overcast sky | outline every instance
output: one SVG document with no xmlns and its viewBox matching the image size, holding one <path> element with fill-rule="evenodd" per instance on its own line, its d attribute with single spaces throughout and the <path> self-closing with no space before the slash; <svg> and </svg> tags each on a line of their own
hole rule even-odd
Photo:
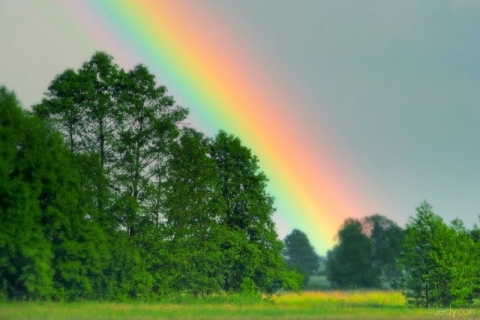
<svg viewBox="0 0 480 320">
<path fill-rule="evenodd" d="M 480 214 L 480 1 L 404 1 L 383 1 L 213 1 L 268 57 L 307 101 L 302 110 L 305 122 L 315 135 L 317 119 L 329 126 L 330 141 L 335 144 L 337 149 L 354 167 L 353 171 L 368 189 L 366 194 L 378 201 L 378 208 L 372 209 L 402 222 L 415 213 L 414 209 L 424 198 L 433 205 L 436 212 L 444 217 L 447 222 L 458 216 L 471 226 Z"/>
<path fill-rule="evenodd" d="M 327 127 L 328 137 L 340 157 L 346 159 L 355 178 L 361 181 L 366 193 L 377 205 L 369 212 L 387 215 L 402 225 L 425 198 L 447 222 L 459 216 L 470 228 L 480 215 L 480 1 L 475 0 L 327 1 L 265 1 L 201 0 L 225 19 L 237 33 L 261 54 L 258 59 L 287 83 L 305 103 L 298 110 L 311 135 L 321 134 L 317 125 L 319 121 Z M 27 107 L 40 101 L 43 93 L 54 76 L 67 68 L 77 68 L 98 49 L 53 1 L 0 0 L 0 83 L 15 91 L 20 101 Z"/>
</svg>

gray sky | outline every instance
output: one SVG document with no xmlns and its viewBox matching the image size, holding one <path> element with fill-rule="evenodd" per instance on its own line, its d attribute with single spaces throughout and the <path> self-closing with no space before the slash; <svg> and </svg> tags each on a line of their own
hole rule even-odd
<svg viewBox="0 0 480 320">
<path fill-rule="evenodd" d="M 368 214 L 378 213 L 388 216 L 402 225 L 422 201 L 427 199 L 447 222 L 458 216 L 470 227 L 480 216 L 480 0 L 372 1 L 298 1 L 270 0 L 264 1 L 202 0 L 228 21 L 234 29 L 262 54 L 258 59 L 301 96 L 305 104 L 299 109 L 304 125 L 313 136 L 320 135 L 319 122 L 327 126 L 328 137 L 340 157 L 349 164 L 349 174 L 362 183 L 363 192 L 376 202 Z M 77 68 L 97 50 L 105 50 L 115 56 L 108 47 L 100 48 L 87 38 L 52 1 L 0 0 L 0 83 L 15 91 L 26 108 L 39 100 L 54 76 L 67 68 Z"/>
<path fill-rule="evenodd" d="M 318 122 L 328 126 L 329 137 L 343 161 L 350 162 L 350 172 L 368 189 L 364 192 L 379 205 L 371 211 L 386 215 L 403 224 L 423 199 L 429 201 L 437 212 L 448 222 L 459 216 L 468 226 L 479 220 L 480 208 L 480 1 L 286 1 L 211 1 L 243 35 L 264 53 L 263 62 L 271 64 L 269 68 L 277 71 L 295 90 L 299 90 L 306 103 L 301 110 L 304 122 L 313 136 L 321 134 Z"/>
<path fill-rule="evenodd" d="M 303 110 L 305 123 L 315 136 L 317 119 L 321 118 L 343 159 L 349 159 L 351 170 L 367 189 L 365 193 L 377 201 L 379 207 L 372 210 L 389 216 L 400 223 L 415 213 L 414 209 L 424 198 L 433 205 L 436 212 L 444 217 L 447 223 L 456 217 L 462 218 L 467 225 L 473 225 L 480 213 L 480 1 L 433 1 L 276 1 L 274 6 L 271 1 L 214 1 L 256 45 L 263 47 L 271 62 L 302 94 L 307 102 Z"/>
</svg>

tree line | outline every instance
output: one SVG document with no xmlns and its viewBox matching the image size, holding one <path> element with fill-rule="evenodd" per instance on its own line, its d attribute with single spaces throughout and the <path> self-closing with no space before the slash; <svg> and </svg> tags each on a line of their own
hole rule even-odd
<svg viewBox="0 0 480 320">
<path fill-rule="evenodd" d="M 189 110 L 176 105 L 164 86 L 157 85 L 154 77 L 145 66 L 139 65 L 127 71 L 116 65 L 107 53 L 97 52 L 77 70 L 69 69 L 58 75 L 50 84 L 43 100 L 30 112 L 22 109 L 14 94 L 4 87 L 0 88 L 0 298 L 72 300 L 79 299 L 151 299 L 179 293 L 197 295 L 219 292 L 273 292 L 281 288 L 298 290 L 303 278 L 298 272 L 288 269 L 282 254 L 284 246 L 278 238 L 273 221 L 274 198 L 266 192 L 267 178 L 259 169 L 257 157 L 236 137 L 223 131 L 211 138 L 184 124 Z"/>
<path fill-rule="evenodd" d="M 425 307 L 446 306 L 467 306 L 480 297 L 480 228 L 476 225 L 469 231 L 460 219 L 456 219 L 447 225 L 440 216 L 434 213 L 433 207 L 425 200 L 416 210 L 416 215 L 409 218 L 404 230 L 393 221 L 383 216 L 375 215 L 360 219 L 347 219 L 338 231 L 337 238 L 338 242 L 327 254 L 327 276 L 333 287 L 344 288 L 379 288 L 387 286 L 403 291 L 409 304 Z"/>
<path fill-rule="evenodd" d="M 0 86 L 0 299 L 49 299 L 67 301 L 82 299 L 122 300 L 137 299 L 150 300 L 179 294 L 200 295 L 224 292 L 272 293 L 280 289 L 298 290 L 308 283 L 309 276 L 318 270 L 319 258 L 305 234 L 297 229 L 280 242 L 273 223 L 274 198 L 266 192 L 268 178 L 259 168 L 257 157 L 236 137 L 223 131 L 210 138 L 185 124 L 188 110 L 177 105 L 164 86 L 157 85 L 154 77 L 145 66 L 139 65 L 127 71 L 116 65 L 107 53 L 97 52 L 77 70 L 69 69 L 56 76 L 50 84 L 43 100 L 30 111 L 22 109 L 14 93 Z M 334 288 L 378 288 L 386 286 L 402 290 L 410 303 L 419 306 L 467 305 L 480 296 L 480 228 L 476 225 L 469 231 L 458 218 L 448 226 L 426 201 L 418 207 L 416 216 L 410 218 L 404 229 L 388 218 L 378 215 L 357 219 L 347 219 L 338 231 L 337 244 L 327 253 L 326 274 Z"/>
</svg>

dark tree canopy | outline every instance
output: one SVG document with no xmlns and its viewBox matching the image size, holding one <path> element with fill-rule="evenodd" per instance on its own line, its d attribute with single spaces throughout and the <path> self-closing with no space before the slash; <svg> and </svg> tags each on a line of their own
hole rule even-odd
<svg viewBox="0 0 480 320">
<path fill-rule="evenodd" d="M 371 239 L 363 233 L 362 225 L 359 220 L 350 218 L 346 220 L 338 232 L 338 243 L 332 250 L 328 251 L 327 256 L 328 260 L 326 265 L 327 277 L 332 284 L 344 288 L 369 287 L 376 287 L 380 285 L 379 272 L 371 263 L 373 256 L 372 250 L 373 244 Z"/>
<path fill-rule="evenodd" d="M 287 263 L 287 266 L 292 269 L 297 270 L 305 276 L 304 280 L 304 284 L 308 283 L 309 277 L 311 275 L 319 269 L 319 257 L 312 246 L 306 234 L 299 230 L 294 229 L 290 234 L 286 236 L 284 241 L 285 245 L 284 255 Z"/>
<path fill-rule="evenodd" d="M 395 222 L 382 215 L 377 214 L 360 219 L 347 219 L 338 232 L 338 239 L 339 243 L 328 253 L 327 270 L 327 274 L 330 280 L 335 285 L 342 287 L 348 286 L 353 287 L 376 287 L 391 286 L 397 288 L 400 284 L 402 272 L 397 266 L 397 260 L 401 252 L 403 243 L 404 230 L 398 226 Z"/>
<path fill-rule="evenodd" d="M 366 217 L 361 220 L 363 232 L 366 235 L 372 240 L 372 267 L 379 270 L 382 283 L 393 285 L 395 286 L 401 275 L 401 271 L 397 267 L 396 261 L 401 253 L 403 242 L 404 230 L 398 226 L 395 222 L 382 215 L 377 214 Z"/>
</svg>

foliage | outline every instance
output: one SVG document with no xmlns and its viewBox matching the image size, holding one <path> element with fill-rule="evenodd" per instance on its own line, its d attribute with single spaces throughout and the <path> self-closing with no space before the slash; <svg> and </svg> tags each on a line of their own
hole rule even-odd
<svg viewBox="0 0 480 320">
<path fill-rule="evenodd" d="M 70 299 L 74 297 L 93 298 L 99 288 L 96 281 L 102 272 L 103 264 L 101 257 L 104 253 L 105 245 L 102 231 L 96 223 L 87 219 L 88 212 L 81 200 L 82 192 L 77 168 L 73 161 L 73 157 L 65 147 L 59 135 L 43 122 L 21 110 L 13 94 L 1 87 L 0 92 L 0 149 L 2 153 L 0 160 L 0 220 L 1 235 L 0 248 L 0 277 L 1 289 L 9 298 L 43 298 Z"/>
<path fill-rule="evenodd" d="M 161 286 L 154 280 L 161 281 L 150 273 L 154 268 L 152 254 L 145 248 L 155 249 L 162 253 L 165 249 L 156 243 L 146 243 L 144 240 L 161 243 L 162 238 L 157 229 L 162 219 L 163 184 L 166 178 L 166 164 L 170 155 L 169 149 L 178 135 L 178 123 L 186 117 L 188 110 L 175 106 L 172 97 L 166 95 L 166 87 L 156 85 L 154 77 L 145 66 L 139 65 L 127 72 L 113 63 L 113 58 L 106 53 L 97 52 L 76 71 L 70 69 L 57 76 L 50 85 L 46 97 L 41 104 L 34 106 L 35 113 L 50 123 L 61 132 L 70 149 L 76 155 L 82 175 L 82 182 L 85 198 L 89 208 L 89 218 L 99 222 L 109 237 L 111 260 L 105 259 L 110 273 L 114 271 L 120 274 L 110 274 L 112 281 L 102 279 L 108 296 L 121 298 L 143 296 Z M 115 248 L 120 243 L 124 244 L 130 253 L 123 253 Z M 122 269 L 113 265 L 119 260 L 125 263 Z M 122 229 L 132 240 L 124 239 L 125 234 Z M 124 268 L 135 270 L 135 275 Z"/>
<path fill-rule="evenodd" d="M 112 212 L 119 227 L 127 229 L 129 235 L 134 236 L 145 221 L 158 224 L 160 217 L 159 193 L 165 172 L 165 163 L 168 156 L 168 147 L 178 135 L 177 124 L 187 116 L 187 110 L 176 106 L 172 97 L 166 95 L 166 86 L 156 86 L 154 77 L 145 66 L 139 65 L 127 72 L 113 63 L 113 58 L 104 52 L 98 52 L 77 71 L 69 69 L 56 77 L 49 86 L 46 97 L 41 104 L 34 106 L 35 113 L 52 123 L 63 135 L 70 146 L 71 151 L 95 155 L 98 160 L 97 170 L 88 172 L 97 176 L 91 176 L 92 186 L 96 192 L 96 201 L 99 213 Z"/>
<path fill-rule="evenodd" d="M 356 219 L 347 219 L 338 232 L 339 243 L 331 250 L 327 254 L 327 266 L 326 264 L 327 277 L 332 284 L 341 288 L 374 287 L 380 286 L 379 272 L 378 267 L 373 266 L 371 262 L 373 257 L 372 246 L 373 248 L 372 240 L 362 232 L 362 225 L 360 221 Z"/>
<path fill-rule="evenodd" d="M 282 256 L 283 244 L 278 238 L 272 216 L 274 209 L 273 205 L 274 199 L 266 191 L 267 178 L 264 173 L 259 171 L 258 158 L 252 154 L 250 150 L 241 144 L 241 140 L 220 130 L 212 142 L 210 149 L 210 155 L 215 163 L 215 168 L 219 175 L 219 187 L 222 201 L 226 206 L 225 214 L 221 217 L 220 224 L 228 234 L 222 244 L 221 248 L 224 255 L 224 272 L 225 278 L 224 291 L 239 291 L 245 281 L 252 281 L 261 291 L 274 292 L 287 283 L 297 289 L 299 278 L 293 273 L 285 271 L 285 263 Z"/>
<path fill-rule="evenodd" d="M 187 116 L 187 110 L 176 106 L 173 98 L 166 95 L 167 89 L 163 86 L 156 86 L 154 77 L 145 66 L 140 65 L 127 72 L 120 70 L 120 75 L 116 87 L 117 110 L 115 139 L 112 143 L 115 157 L 112 163 L 112 180 L 122 202 L 126 203 L 124 213 L 120 216 L 121 225 L 125 227 L 130 235 L 134 236 L 145 223 L 150 223 L 158 226 L 161 218 L 161 207 L 159 195 L 162 191 L 162 183 L 165 179 L 166 164 L 170 155 L 169 149 L 178 135 L 178 129 L 177 124 Z"/>
<path fill-rule="evenodd" d="M 475 223 L 472 229 L 469 233 L 470 237 L 471 237 L 475 244 L 475 250 L 477 259 L 479 259 L 480 261 L 480 226 L 476 223 Z M 476 274 L 477 273 L 475 284 L 474 293 L 474 294 L 477 298 L 480 297 L 480 268 L 477 268 Z"/>
<path fill-rule="evenodd" d="M 280 289 L 300 290 L 303 274 L 308 275 L 318 268 L 318 258 L 304 233 L 296 229 L 285 239 L 286 249 L 278 237 L 272 217 L 275 210 L 273 197 L 266 192 L 268 178 L 260 170 L 257 157 L 238 138 L 221 131 L 213 139 L 182 125 L 188 113 L 186 109 L 177 106 L 165 87 L 156 85 L 154 76 L 142 64 L 126 71 L 117 66 L 109 54 L 98 52 L 78 70 L 66 70 L 55 78 L 49 86 L 44 100 L 33 108 L 33 113 L 22 110 L 14 94 L 0 87 L 0 299 L 51 299 L 65 301 L 81 299 L 142 300 L 218 297 L 226 293 L 234 297 L 260 300 L 262 293 L 271 294 Z M 328 279 L 339 288 L 377 287 L 400 278 L 405 286 L 408 301 L 419 306 L 459 306 L 471 303 L 480 293 L 480 270 L 477 264 L 480 257 L 479 226 L 467 231 L 460 219 L 447 226 L 425 201 L 417 210 L 417 216 L 408 221 L 406 232 L 388 218 L 376 214 L 361 220 L 347 219 L 338 232 L 338 243 L 328 254 L 326 269 Z"/>
<path fill-rule="evenodd" d="M 375 214 L 371 216 L 366 217 L 361 220 L 363 233 L 371 239 L 372 243 L 372 258 L 371 263 L 373 268 L 378 269 L 380 273 L 380 281 L 383 283 L 389 283 L 395 287 L 401 277 L 401 271 L 397 267 L 396 260 L 400 255 L 402 248 L 404 234 L 404 230 L 398 226 L 395 222 L 382 215 Z"/>
<path fill-rule="evenodd" d="M 222 292 L 235 292 L 260 298 L 260 292 L 271 293 L 281 288 L 299 290 L 302 276 L 287 269 L 281 255 L 284 246 L 278 239 L 272 219 L 274 199 L 265 191 L 268 178 L 259 170 L 258 159 L 236 138 L 221 131 L 213 140 L 192 129 L 181 127 L 188 111 L 177 106 L 165 87 L 156 85 L 154 76 L 142 64 L 126 71 L 117 66 L 109 54 L 98 52 L 78 70 L 67 69 L 52 81 L 42 102 L 33 107 L 33 114 L 21 110 L 13 94 L 2 88 L 0 92 L 0 179 L 0 296 L 9 299 L 53 299 L 57 300 L 104 299 L 127 301 L 133 299 L 146 301 L 185 294 L 197 296 Z"/>
<path fill-rule="evenodd" d="M 413 304 L 426 307 L 439 306 L 462 306 L 472 302 L 473 294 L 477 284 L 478 268 L 478 252 L 472 239 L 460 220 L 455 220 L 451 226 L 447 226 L 440 217 L 433 212 L 430 204 L 423 202 L 417 209 L 417 216 L 410 219 L 407 225 L 403 252 L 399 262 L 405 272 L 405 283 L 408 301 Z"/>
<path fill-rule="evenodd" d="M 284 238 L 285 247 L 284 254 L 287 264 L 290 269 L 297 270 L 304 276 L 303 282 L 304 286 L 309 282 L 310 277 L 319 267 L 319 258 L 305 233 L 299 230 L 295 229 Z"/>
<path fill-rule="evenodd" d="M 169 254 L 165 259 L 166 269 L 171 278 L 170 285 L 175 290 L 191 292 L 195 294 L 217 292 L 223 287 L 224 278 L 223 271 L 223 254 L 221 250 L 221 243 L 227 235 L 219 223 L 223 219 L 226 207 L 220 194 L 218 177 L 214 161 L 208 155 L 209 142 L 201 133 L 189 129 L 184 131 L 179 143 L 171 148 L 172 156 L 169 163 L 169 175 L 165 185 L 165 204 L 163 233 Z"/>
<path fill-rule="evenodd" d="M 36 123 L 21 110 L 14 94 L 1 87 L 0 92 L 0 280 L 1 290 L 8 298 L 47 298 L 51 296 L 53 288 L 51 262 L 52 249 L 50 243 L 42 234 L 42 212 L 40 207 L 41 179 L 40 175 L 45 168 L 36 165 L 35 155 L 38 156 L 39 148 L 35 148 L 29 141 L 30 136 L 34 140 L 38 132 L 34 129 L 39 129 Z"/>
<path fill-rule="evenodd" d="M 333 249 L 328 252 L 327 257 L 326 270 L 327 276 L 334 286 L 345 287 L 381 287 L 386 283 L 390 284 L 394 288 L 399 286 L 402 278 L 402 272 L 397 267 L 396 261 L 400 254 L 403 242 L 404 232 L 396 223 L 386 217 L 376 214 L 359 220 L 355 219 L 347 219 L 339 230 L 338 235 L 339 242 Z"/>
</svg>

